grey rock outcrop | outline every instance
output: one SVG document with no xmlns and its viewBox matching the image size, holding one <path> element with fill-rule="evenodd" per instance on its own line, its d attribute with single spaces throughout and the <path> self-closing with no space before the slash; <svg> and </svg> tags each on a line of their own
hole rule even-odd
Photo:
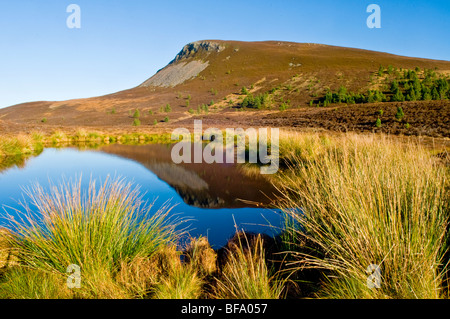
<svg viewBox="0 0 450 319">
<path fill-rule="evenodd" d="M 169 64 L 169 65 L 177 62 L 183 59 L 191 57 L 198 52 L 202 50 L 208 52 L 220 52 L 224 50 L 225 46 L 217 42 L 211 41 L 197 41 L 188 44 L 184 46 L 182 50 L 178 53 L 174 60 L 172 60 Z"/>
<path fill-rule="evenodd" d="M 225 46 L 217 42 L 211 41 L 197 41 L 192 43 L 187 44 L 166 67 L 160 70 L 152 77 L 141 84 L 140 87 L 173 87 L 198 76 L 198 74 L 208 67 L 209 62 L 204 60 L 194 59 L 186 60 L 194 57 L 196 53 L 201 52 L 211 53 L 214 52 L 218 53 L 225 49 Z"/>
</svg>

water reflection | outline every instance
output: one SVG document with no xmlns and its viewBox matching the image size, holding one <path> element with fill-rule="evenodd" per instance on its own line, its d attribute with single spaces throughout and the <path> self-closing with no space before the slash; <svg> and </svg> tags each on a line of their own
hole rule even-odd
<svg viewBox="0 0 450 319">
<path fill-rule="evenodd" d="M 260 207 L 269 205 L 275 189 L 260 175 L 249 175 L 236 164 L 173 164 L 170 157 L 171 145 L 154 144 L 137 146 L 119 145 L 104 146 L 96 150 L 87 150 L 83 151 L 72 148 L 58 149 L 46 149 L 38 156 L 27 160 L 23 167 L 14 167 L 0 172 L 0 203 L 10 214 L 15 212 L 6 207 L 19 207 L 17 202 L 22 196 L 22 187 L 27 186 L 32 182 L 38 182 L 47 188 L 50 180 L 54 183 L 83 175 L 82 187 L 87 187 L 90 178 L 104 181 L 108 176 L 122 176 L 140 186 L 146 201 L 154 202 L 157 208 L 168 200 L 177 206 L 172 210 L 174 214 L 193 219 L 190 234 L 194 236 L 208 236 L 209 241 L 217 248 L 225 244 L 235 231 L 235 221 L 238 227 L 251 231 L 270 233 L 278 232 L 282 222 L 278 212 Z M 275 230 L 269 229 L 268 224 L 275 226 Z"/>
<path fill-rule="evenodd" d="M 187 204 L 198 207 L 211 208 L 222 208 L 256 207 L 269 206 L 277 191 L 264 177 L 258 174 L 246 174 L 245 169 L 241 165 L 222 163 L 203 164 L 199 163 L 189 163 L 173 164 L 171 157 L 171 150 L 173 145 L 152 144 L 139 146 L 119 145 L 112 145 L 101 148 L 102 152 L 113 154 L 139 162 L 168 184 L 174 188 Z"/>
</svg>

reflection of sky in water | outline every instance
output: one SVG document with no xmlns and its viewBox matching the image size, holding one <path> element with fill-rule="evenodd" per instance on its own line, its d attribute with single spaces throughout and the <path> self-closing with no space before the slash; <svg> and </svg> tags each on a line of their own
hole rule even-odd
<svg viewBox="0 0 450 319">
<path fill-rule="evenodd" d="M 104 153 L 89 151 L 80 151 L 73 149 L 46 149 L 40 156 L 29 159 L 24 169 L 12 168 L 0 173 L 0 203 L 4 206 L 18 207 L 17 200 L 22 198 L 22 187 L 26 187 L 37 181 L 46 188 L 51 180 L 53 184 L 57 184 L 64 179 L 67 180 L 82 176 L 83 187 L 88 185 L 90 178 L 97 179 L 104 181 L 108 175 L 112 177 L 117 176 L 123 177 L 139 186 L 142 193 L 145 193 L 144 200 L 151 202 L 156 199 L 154 211 L 166 201 L 170 200 L 171 204 L 177 204 L 172 212 L 194 219 L 191 223 L 191 236 L 208 236 L 209 240 L 214 247 L 224 245 L 229 237 L 233 235 L 235 231 L 233 216 L 239 228 L 243 228 L 250 231 L 272 232 L 266 225 L 281 226 L 281 220 L 279 215 L 271 210 L 254 208 L 223 209 L 208 209 L 193 207 L 185 204 L 176 191 L 150 171 L 136 162 Z M 13 210 L 6 208 L 11 215 Z"/>
</svg>

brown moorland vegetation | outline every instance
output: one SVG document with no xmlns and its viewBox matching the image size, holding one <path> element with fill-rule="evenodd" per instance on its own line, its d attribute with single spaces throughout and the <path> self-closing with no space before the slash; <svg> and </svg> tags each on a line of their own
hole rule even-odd
<svg viewBox="0 0 450 319">
<path fill-rule="evenodd" d="M 417 69 L 418 78 L 423 80 L 426 70 L 435 73 L 436 78 L 447 77 L 450 72 L 450 62 L 407 57 L 378 52 L 317 44 L 268 41 L 264 42 L 246 42 L 210 40 L 186 45 L 173 61 L 147 81 L 137 87 L 104 96 L 55 102 L 45 101 L 20 104 L 0 110 L 0 132 L 33 131 L 76 130 L 80 127 L 114 131 L 120 130 L 129 132 L 146 130 L 154 132 L 192 123 L 193 118 L 202 119 L 215 126 L 226 127 L 237 121 L 247 125 L 260 126 L 267 125 L 302 128 L 310 127 L 335 131 L 379 131 L 392 134 L 423 135 L 437 137 L 449 137 L 449 122 L 450 104 L 444 95 L 440 101 L 411 101 L 358 104 L 333 104 L 326 107 L 316 107 L 327 91 L 336 91 L 341 87 L 356 94 L 374 90 L 385 91 L 396 74 Z M 239 113 L 244 96 L 242 89 L 254 96 L 267 94 L 268 107 L 252 112 Z M 405 111 L 405 120 L 399 124 L 391 115 L 400 104 Z M 375 124 L 380 108 L 385 111 L 381 119 L 382 126 L 377 129 Z M 192 62 L 203 65 L 199 70 L 190 66 Z M 378 71 L 381 65 L 386 69 L 382 72 Z M 195 70 L 201 71 L 195 76 Z"/>
</svg>

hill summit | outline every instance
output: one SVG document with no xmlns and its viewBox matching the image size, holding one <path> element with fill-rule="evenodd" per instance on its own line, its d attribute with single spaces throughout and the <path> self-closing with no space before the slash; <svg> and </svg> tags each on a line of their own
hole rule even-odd
<svg viewBox="0 0 450 319">
<path fill-rule="evenodd" d="M 391 83 L 408 72 L 414 71 L 421 82 L 432 71 L 436 79 L 450 74 L 450 62 L 400 56 L 379 52 L 318 44 L 274 41 L 252 42 L 213 40 L 202 40 L 187 44 L 167 65 L 141 84 L 133 88 L 104 96 L 55 102 L 45 101 L 20 104 L 0 110 L 0 119 L 5 123 L 18 123 L 42 129 L 61 127 L 131 128 L 136 114 L 140 114 L 140 128 L 155 129 L 183 125 L 195 118 L 212 119 L 220 125 L 242 120 L 246 125 L 306 126 L 318 126 L 334 129 L 372 129 L 376 119 L 368 110 L 372 107 L 379 110 L 380 106 L 362 105 L 352 111 L 354 107 L 341 108 L 351 102 L 359 105 L 361 99 L 357 95 L 377 91 L 377 101 L 390 90 Z M 333 108 L 337 115 L 342 109 L 342 119 L 330 115 L 328 106 L 322 109 L 325 95 L 340 91 L 343 95 L 351 92 L 351 99 L 340 100 Z M 424 106 L 444 112 L 438 115 L 447 119 L 448 103 L 431 101 Z M 404 101 L 403 106 L 413 105 L 418 111 L 424 108 L 421 102 L 411 103 Z M 246 105 L 260 110 L 256 112 L 235 113 L 244 110 Z M 392 109 L 397 107 L 395 103 L 388 103 Z M 388 125 L 383 125 L 381 129 L 387 129 Z M 406 96 L 406 88 L 401 92 Z M 293 121 L 297 117 L 302 117 L 297 121 Z M 316 116 L 318 121 L 311 121 Z"/>
</svg>

